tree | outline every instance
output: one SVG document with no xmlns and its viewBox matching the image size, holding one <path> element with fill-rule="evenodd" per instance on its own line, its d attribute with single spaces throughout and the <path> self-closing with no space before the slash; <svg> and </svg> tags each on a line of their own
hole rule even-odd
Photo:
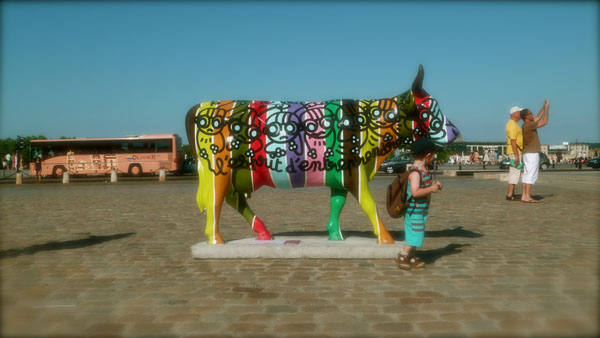
<svg viewBox="0 0 600 338">
<path fill-rule="evenodd" d="M 24 144 L 23 148 L 19 152 L 21 156 L 24 165 L 26 165 L 33 160 L 32 157 L 30 142 L 31 140 L 44 139 L 48 139 L 43 135 L 36 136 L 30 136 L 24 137 Z M 4 157 L 7 153 L 8 154 L 14 155 L 18 149 L 18 143 L 16 138 L 8 138 L 0 140 L 0 156 Z"/>
<path fill-rule="evenodd" d="M 193 157 L 193 155 L 191 151 L 190 146 L 186 144 L 182 146 L 182 154 L 184 154 L 184 158 L 186 154 L 187 156 L 188 157 Z"/>
<path fill-rule="evenodd" d="M 449 161 L 450 153 L 448 149 L 444 148 L 444 149 L 437 153 L 437 161 L 441 163 L 446 163 Z"/>
</svg>

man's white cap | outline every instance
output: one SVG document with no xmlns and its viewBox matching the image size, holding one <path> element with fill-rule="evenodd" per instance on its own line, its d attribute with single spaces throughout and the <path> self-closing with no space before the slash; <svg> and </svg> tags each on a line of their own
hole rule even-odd
<svg viewBox="0 0 600 338">
<path fill-rule="evenodd" d="M 514 107 L 510 108 L 509 114 L 512 115 L 513 113 L 523 111 L 521 110 L 525 109 L 518 106 L 512 106 Z"/>
</svg>

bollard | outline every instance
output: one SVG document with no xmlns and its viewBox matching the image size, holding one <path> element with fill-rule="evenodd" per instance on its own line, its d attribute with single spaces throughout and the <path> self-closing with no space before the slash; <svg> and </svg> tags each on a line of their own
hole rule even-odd
<svg viewBox="0 0 600 338">
<path fill-rule="evenodd" d="M 66 172 L 63 172 L 63 184 L 68 184 L 70 181 L 70 176 L 68 171 L 64 171 Z"/>
<path fill-rule="evenodd" d="M 117 174 L 116 170 L 113 169 L 111 172 L 111 183 L 114 183 L 118 181 L 117 178 Z"/>
<path fill-rule="evenodd" d="M 166 180 L 166 174 L 165 169 L 160 169 L 159 174 L 159 182 L 165 182 Z"/>
<path fill-rule="evenodd" d="M 19 185 L 23 183 L 23 174 L 21 173 L 17 173 L 16 176 L 16 184 Z"/>
<path fill-rule="evenodd" d="M 462 170 L 462 161 L 459 161 L 459 170 Z"/>
</svg>

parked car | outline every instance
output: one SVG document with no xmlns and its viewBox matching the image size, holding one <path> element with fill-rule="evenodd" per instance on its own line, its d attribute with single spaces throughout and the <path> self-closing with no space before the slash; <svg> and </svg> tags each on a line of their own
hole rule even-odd
<svg viewBox="0 0 600 338">
<path fill-rule="evenodd" d="M 550 166 L 551 165 L 550 161 L 544 152 L 539 152 L 540 160 L 539 166 L 541 170 L 547 170 Z M 510 159 L 506 156 L 505 155 L 499 163 L 499 168 L 502 169 L 508 169 L 510 166 Z"/>
<path fill-rule="evenodd" d="M 586 166 L 590 167 L 594 169 L 599 169 L 600 167 L 600 157 L 594 157 L 596 158 L 592 158 L 587 161 Z"/>
<path fill-rule="evenodd" d="M 390 173 L 400 173 L 405 171 L 407 164 L 411 164 L 415 161 L 411 153 L 403 153 L 390 159 L 384 161 L 378 170 Z"/>
<path fill-rule="evenodd" d="M 183 173 L 196 173 L 198 172 L 196 162 L 194 158 L 193 157 L 189 157 L 183 161 Z"/>
</svg>

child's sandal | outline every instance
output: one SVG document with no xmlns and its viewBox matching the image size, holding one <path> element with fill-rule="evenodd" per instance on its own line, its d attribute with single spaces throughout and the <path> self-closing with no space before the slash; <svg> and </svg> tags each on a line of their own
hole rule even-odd
<svg viewBox="0 0 600 338">
<path fill-rule="evenodd" d="M 411 270 L 411 266 L 409 262 L 409 257 L 406 255 L 398 254 L 398 255 L 395 260 L 399 268 L 403 269 L 404 270 Z"/>
<path fill-rule="evenodd" d="M 411 256 L 409 260 L 409 264 L 412 269 L 418 269 L 423 268 L 425 267 L 425 263 L 419 258 L 415 256 Z"/>
</svg>

